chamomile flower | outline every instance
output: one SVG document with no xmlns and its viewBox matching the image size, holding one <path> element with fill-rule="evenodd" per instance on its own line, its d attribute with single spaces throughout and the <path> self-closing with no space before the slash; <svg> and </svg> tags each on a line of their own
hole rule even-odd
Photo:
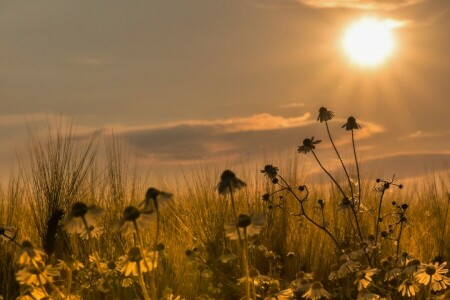
<svg viewBox="0 0 450 300">
<path fill-rule="evenodd" d="M 153 213 L 148 211 L 143 212 L 134 206 L 127 206 L 124 210 L 122 219 L 116 224 L 115 229 L 117 232 L 121 232 L 125 236 L 130 234 L 134 232 L 137 226 L 138 229 L 147 227 L 149 224 L 155 217 Z"/>
<path fill-rule="evenodd" d="M 351 117 L 348 117 L 347 122 L 341 127 L 344 128 L 348 131 L 355 130 L 355 129 L 357 130 L 361 128 L 361 126 L 357 123 L 355 118 L 353 116 L 349 116 Z"/>
<path fill-rule="evenodd" d="M 60 270 L 73 271 L 78 271 L 84 268 L 84 265 L 73 256 L 69 256 L 63 260 L 58 260 L 58 265 L 57 265 Z"/>
<path fill-rule="evenodd" d="M 409 297 L 413 297 L 419 292 L 420 288 L 413 280 L 409 279 L 405 279 L 400 285 L 398 288 L 398 292 L 404 297 L 406 296 Z"/>
<path fill-rule="evenodd" d="M 327 108 L 323 107 L 320 107 L 319 111 L 319 115 L 318 116 L 317 121 L 324 122 L 331 120 L 334 116 L 334 113 L 332 111 L 328 111 Z"/>
<path fill-rule="evenodd" d="M 445 265 L 446 267 L 446 262 L 440 264 L 436 262 L 437 263 L 431 264 L 433 263 L 427 264 L 422 264 L 419 269 L 414 275 L 417 282 L 422 284 L 427 285 L 430 283 L 439 282 L 446 278 L 444 275 L 448 272 L 448 269 L 444 269 Z"/>
<path fill-rule="evenodd" d="M 90 228 L 96 228 L 97 226 L 99 217 L 103 214 L 104 210 L 94 205 L 88 206 L 82 202 L 77 202 L 73 204 L 73 205 L 71 210 L 65 223 L 64 228 L 68 233 L 73 234 L 87 234 L 88 236 L 87 229 L 91 232 Z"/>
<path fill-rule="evenodd" d="M 140 203 L 139 207 L 141 207 L 143 212 L 147 212 L 148 211 L 152 212 L 156 210 L 159 210 L 167 206 L 170 201 L 172 200 L 173 196 L 171 193 L 164 192 L 152 187 L 147 190 L 144 201 Z"/>
<path fill-rule="evenodd" d="M 22 291 L 20 296 L 15 299 L 18 300 L 41 300 L 47 298 L 47 295 L 45 291 L 44 293 L 43 287 L 39 287 L 29 286 L 28 288 Z"/>
<path fill-rule="evenodd" d="M 243 181 L 236 177 L 235 173 L 229 170 L 226 170 L 222 173 L 220 181 L 217 186 L 217 187 L 219 194 L 224 195 L 228 194 L 235 191 L 241 189 L 247 185 L 243 182 Z"/>
<path fill-rule="evenodd" d="M 225 264 L 233 260 L 237 259 L 237 255 L 233 254 L 230 248 L 225 248 L 223 251 L 223 252 L 219 259 L 220 259 L 221 262 Z"/>
<path fill-rule="evenodd" d="M 308 291 L 303 294 L 302 297 L 308 299 L 320 299 L 323 297 L 329 299 L 331 298 L 331 294 L 323 288 L 323 286 L 320 282 L 316 281 L 317 282 L 312 283 L 309 288 Z"/>
<path fill-rule="evenodd" d="M 303 153 L 305 154 L 316 148 L 316 146 L 315 145 L 320 143 L 322 141 L 320 140 L 314 140 L 314 137 L 310 137 L 312 138 L 307 138 L 303 140 L 302 145 L 298 147 L 298 151 L 299 153 Z"/>
<path fill-rule="evenodd" d="M 239 238 L 238 229 L 242 235 L 245 231 L 247 236 L 253 236 L 259 234 L 262 229 L 266 226 L 266 222 L 264 216 L 260 215 L 255 215 L 251 216 L 242 214 L 237 217 L 236 223 L 225 225 L 225 229 L 226 235 L 230 240 L 236 240 Z"/>
<path fill-rule="evenodd" d="M 357 285 L 358 291 L 361 291 L 368 287 L 372 282 L 372 276 L 378 273 L 378 271 L 375 267 L 374 269 L 368 269 L 362 270 L 357 272 L 356 276 L 356 280 L 354 282 L 355 285 Z"/>
<path fill-rule="evenodd" d="M 126 257 L 120 262 L 119 267 L 120 272 L 124 274 L 124 276 L 137 276 L 141 273 L 149 272 L 156 268 L 157 264 L 157 255 L 158 255 L 156 251 L 152 251 L 148 252 L 142 249 L 144 256 L 142 256 L 140 247 L 133 247 L 129 249 Z"/>
<path fill-rule="evenodd" d="M 44 257 L 45 257 L 45 253 L 42 249 L 36 248 L 33 245 L 30 241 L 26 241 L 22 242 L 21 247 L 18 251 L 17 254 L 17 260 L 20 265 L 29 265 L 32 261 L 37 262 L 42 262 Z"/>
<path fill-rule="evenodd" d="M 32 285 L 39 286 L 44 285 L 48 282 L 53 282 L 53 277 L 59 276 L 59 270 L 50 265 L 45 265 L 41 262 L 37 262 L 36 265 L 30 265 L 19 270 L 16 274 L 16 279 L 20 284 L 27 285 Z"/>
<path fill-rule="evenodd" d="M 418 271 L 418 270 L 421 265 L 421 264 L 420 260 L 416 259 L 413 259 L 409 261 L 403 271 L 404 274 L 409 275 L 410 275 Z"/>
</svg>

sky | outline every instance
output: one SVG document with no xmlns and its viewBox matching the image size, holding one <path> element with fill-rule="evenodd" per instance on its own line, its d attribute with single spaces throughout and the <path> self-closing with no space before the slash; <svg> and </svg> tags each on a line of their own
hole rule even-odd
<svg viewBox="0 0 450 300">
<path fill-rule="evenodd" d="M 272 156 L 294 157 L 306 165 L 314 165 L 313 157 L 295 153 L 303 139 L 313 136 L 324 141 L 318 148 L 318 153 L 331 168 L 337 163 L 331 154 L 324 125 L 316 121 L 319 108 L 325 106 L 337 116 L 329 124 L 345 159 L 352 160 L 350 133 L 340 128 L 349 116 L 355 116 L 363 128 L 354 133 L 361 158 L 388 176 L 393 172 L 403 177 L 418 176 L 427 171 L 449 169 L 450 147 L 449 97 L 450 93 L 450 2 L 446 0 L 201 0 L 127 1 L 93 0 L 67 1 L 45 0 L 40 1 L 0 0 L 0 176 L 7 176 L 16 166 L 16 153 L 24 151 L 29 130 L 40 132 L 54 119 L 74 121 L 81 137 L 95 130 L 106 136 L 114 131 L 131 153 L 151 168 L 175 171 L 188 165 L 229 161 L 239 164 L 258 159 L 263 162 Z M 393 54 L 380 65 L 370 68 L 357 65 L 346 56 L 342 48 L 343 34 L 350 24 L 366 16 L 393 20 L 402 25 L 394 29 L 396 48 Z"/>
</svg>

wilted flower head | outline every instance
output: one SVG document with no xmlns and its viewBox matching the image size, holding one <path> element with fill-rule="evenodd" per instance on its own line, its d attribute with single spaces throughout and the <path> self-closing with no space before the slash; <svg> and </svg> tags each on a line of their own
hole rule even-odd
<svg viewBox="0 0 450 300">
<path fill-rule="evenodd" d="M 368 287 L 372 282 L 372 276 L 379 272 L 378 271 L 375 267 L 374 269 L 368 269 L 362 270 L 357 272 L 356 276 L 356 280 L 354 282 L 355 286 L 356 284 L 358 288 L 358 291 L 361 291 Z"/>
<path fill-rule="evenodd" d="M 33 245 L 30 241 L 26 241 L 22 242 L 21 247 L 18 251 L 17 254 L 17 260 L 20 265 L 29 265 L 32 261 L 37 262 L 42 262 L 44 257 L 45 257 L 45 253 L 42 249 L 36 248 Z"/>
<path fill-rule="evenodd" d="M 264 216 L 260 215 L 256 215 L 250 216 L 242 214 L 237 217 L 236 223 L 232 224 L 225 225 L 226 236 L 231 240 L 235 240 L 239 239 L 238 228 L 241 234 L 243 234 L 245 230 L 247 236 L 253 236 L 259 234 L 263 227 L 265 227 L 266 223 Z"/>
<path fill-rule="evenodd" d="M 142 211 L 151 211 L 158 210 L 164 207 L 172 200 L 173 196 L 171 193 L 164 192 L 152 187 L 147 190 L 144 201 L 140 203 L 140 207 L 142 207 Z"/>
<path fill-rule="evenodd" d="M 124 276 L 137 276 L 141 273 L 152 271 L 157 265 L 157 259 L 158 253 L 155 251 L 146 252 L 143 248 L 142 250 L 138 247 L 131 247 L 128 252 L 126 256 L 119 264 L 120 272 L 124 274 Z"/>
<path fill-rule="evenodd" d="M 324 289 L 322 284 L 318 281 L 315 282 L 310 285 L 310 286 L 309 290 L 305 293 L 304 293 L 302 297 L 308 299 L 320 299 L 323 297 L 328 299 L 331 298 L 331 294 Z"/>
<path fill-rule="evenodd" d="M 305 154 L 315 149 L 315 145 L 320 143 L 322 141 L 320 140 L 314 140 L 314 137 L 304 139 L 302 145 L 298 147 L 298 152 L 301 153 L 305 153 Z"/>
<path fill-rule="evenodd" d="M 322 122 L 326 121 L 325 122 L 330 120 L 334 117 L 334 113 L 332 111 L 328 111 L 327 108 L 323 107 L 322 106 L 319 110 L 319 114 L 317 120 L 318 121 Z"/>
<path fill-rule="evenodd" d="M 123 235 L 127 235 L 134 232 L 136 229 L 147 227 L 150 222 L 154 219 L 153 213 L 148 211 L 141 211 L 134 206 L 127 206 L 124 210 L 122 219 L 119 222 L 115 227 L 115 230 L 122 233 Z"/>
<path fill-rule="evenodd" d="M 91 228 L 96 228 L 98 224 L 98 219 L 103 213 L 103 209 L 100 208 L 94 205 L 88 206 L 82 202 L 77 202 L 72 205 L 72 208 L 65 223 L 64 228 L 68 233 L 75 234 L 89 234 L 86 232 L 91 231 Z"/>
<path fill-rule="evenodd" d="M 262 171 L 261 169 L 261 173 L 262 173 L 268 176 L 269 179 L 271 179 L 275 178 L 278 174 L 278 168 L 270 164 L 271 165 L 266 165 Z"/>
<path fill-rule="evenodd" d="M 225 195 L 240 189 L 246 186 L 246 185 L 243 181 L 236 177 L 235 173 L 229 170 L 224 170 L 221 176 L 221 179 L 217 186 L 218 191 L 220 195 Z"/>
<path fill-rule="evenodd" d="M 353 116 L 349 116 L 347 120 L 347 124 L 346 122 L 341 128 L 345 128 L 347 131 L 356 130 L 360 129 L 361 127 L 356 121 L 356 120 Z"/>
<path fill-rule="evenodd" d="M 405 279 L 398 288 L 398 292 L 401 293 L 402 296 L 412 297 L 414 296 L 419 292 L 420 288 L 413 280 L 409 279 Z"/>
</svg>

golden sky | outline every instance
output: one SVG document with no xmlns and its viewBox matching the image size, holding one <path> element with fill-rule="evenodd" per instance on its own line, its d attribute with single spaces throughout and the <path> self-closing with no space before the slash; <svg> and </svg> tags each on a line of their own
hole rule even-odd
<svg viewBox="0 0 450 300">
<path fill-rule="evenodd" d="M 0 1 L 0 160 L 3 174 L 13 166 L 15 148 L 20 150 L 26 137 L 26 124 L 32 124 L 35 131 L 44 128 L 47 120 L 54 118 L 75 119 L 81 132 L 98 129 L 107 134 L 113 127 L 120 137 L 124 137 L 132 152 L 153 165 L 179 165 L 200 161 L 219 161 L 231 157 L 237 164 L 256 155 L 293 152 L 305 137 L 315 136 L 324 140 L 326 132 L 316 122 L 318 110 L 322 105 L 335 112 L 336 120 L 331 123 L 332 129 L 343 142 L 345 133 L 340 128 L 348 116 L 353 115 L 364 125 L 358 141 L 365 157 L 374 157 L 397 167 L 408 177 L 411 172 L 411 160 L 418 171 L 431 164 L 436 169 L 448 168 L 450 149 L 450 98 L 450 2 L 446 0 L 253 0 L 87 1 L 16 1 Z M 384 63 L 372 68 L 361 67 L 351 62 L 342 49 L 342 39 L 346 28 L 356 20 L 367 16 L 395 21 L 402 25 L 394 29 L 396 50 Z"/>
</svg>

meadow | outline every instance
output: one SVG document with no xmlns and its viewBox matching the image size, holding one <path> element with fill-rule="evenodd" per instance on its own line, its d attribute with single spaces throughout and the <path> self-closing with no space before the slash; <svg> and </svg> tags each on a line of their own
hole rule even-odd
<svg viewBox="0 0 450 300">
<path fill-rule="evenodd" d="M 319 112 L 317 126 L 323 126 L 322 141 L 308 136 L 298 146 L 298 155 L 308 155 L 316 161 L 323 174 L 321 181 L 309 181 L 309 174 L 294 161 L 264 161 L 258 166 L 199 167 L 173 181 L 166 182 L 143 169 L 129 158 L 121 143 L 113 137 L 102 140 L 95 134 L 81 140 L 71 125 L 52 128 L 46 136 L 30 135 L 27 148 L 18 158 L 19 170 L 10 176 L 9 183 L 1 187 L 0 202 L 0 295 L 5 299 L 278 299 L 450 299 L 447 291 L 450 284 L 446 263 L 450 256 L 449 205 L 449 174 L 436 174 L 403 184 L 401 178 L 379 178 L 368 170 L 360 170 L 357 150 L 359 123 L 352 117 L 336 128 L 330 122 L 335 114 L 322 107 Z M 346 130 L 353 155 L 351 163 L 343 161 L 331 135 L 334 130 Z M 320 160 L 320 147 L 326 143 L 335 149 L 337 170 L 330 171 Z"/>
</svg>

